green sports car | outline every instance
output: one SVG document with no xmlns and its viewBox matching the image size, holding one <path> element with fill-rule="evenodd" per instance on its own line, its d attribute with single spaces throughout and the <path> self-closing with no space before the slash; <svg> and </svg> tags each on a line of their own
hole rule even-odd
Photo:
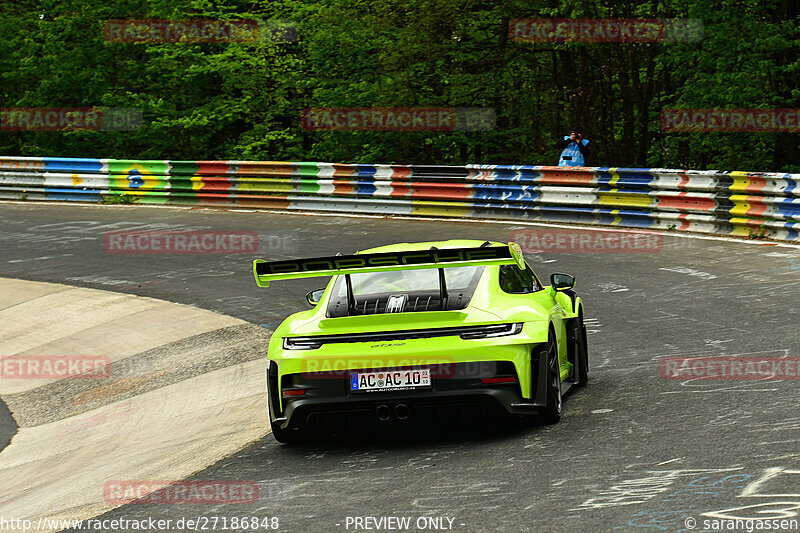
<svg viewBox="0 0 800 533">
<path fill-rule="evenodd" d="M 583 303 L 573 290 L 575 279 L 568 274 L 552 274 L 549 286 L 543 284 L 523 258 L 519 245 L 467 240 L 388 245 L 349 255 L 269 262 L 255 259 L 253 267 L 257 285 L 267 287 L 271 281 L 309 277 L 332 276 L 326 288 L 308 292 L 307 301 L 314 308 L 291 315 L 273 332 L 268 351 L 267 390 L 272 431 L 278 442 L 300 441 L 306 430 L 344 431 L 369 425 L 417 421 L 470 420 L 480 416 L 536 417 L 545 423 L 556 423 L 562 415 L 562 395 L 573 385 L 580 387 L 588 381 L 588 358 Z"/>
</svg>

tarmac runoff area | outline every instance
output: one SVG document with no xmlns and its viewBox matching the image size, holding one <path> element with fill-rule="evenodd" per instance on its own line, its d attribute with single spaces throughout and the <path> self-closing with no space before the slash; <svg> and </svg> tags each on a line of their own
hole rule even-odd
<svg viewBox="0 0 800 533">
<path fill-rule="evenodd" d="M 103 490 L 114 480 L 180 480 L 234 453 L 268 433 L 263 361 L 271 331 L 235 318 L 192 307 L 139 296 L 56 284 L 0 278 L 0 393 L 19 427 L 8 446 L 0 454 L 0 516 L 36 522 L 43 516 L 53 519 L 87 519 L 119 506 Z M 18 362 L 27 356 L 97 357 L 107 362 L 93 379 L 27 379 Z M 0 446 L 10 423 L 0 414 Z"/>
</svg>

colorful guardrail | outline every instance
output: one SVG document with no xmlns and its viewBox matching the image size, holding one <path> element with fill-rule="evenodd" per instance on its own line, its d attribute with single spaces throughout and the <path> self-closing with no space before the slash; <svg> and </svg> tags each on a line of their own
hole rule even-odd
<svg viewBox="0 0 800 533">
<path fill-rule="evenodd" d="M 342 164 L 307 162 L 233 161 L 161 161 L 0 156 L 0 199 L 99 202 L 131 201 L 136 203 L 217 206 L 398 215 L 442 216 L 583 223 L 682 230 L 792 240 L 800 240 L 800 174 L 706 171 L 648 168 L 573 168 L 540 166 L 472 165 L 459 166 Z"/>
</svg>

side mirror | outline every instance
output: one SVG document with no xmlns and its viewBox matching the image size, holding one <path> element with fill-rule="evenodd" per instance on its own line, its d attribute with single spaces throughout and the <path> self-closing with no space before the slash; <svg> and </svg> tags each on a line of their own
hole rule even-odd
<svg viewBox="0 0 800 533">
<path fill-rule="evenodd" d="M 321 299 L 324 293 L 325 288 L 313 290 L 307 293 L 306 298 L 309 305 L 313 307 L 317 305 Z"/>
<path fill-rule="evenodd" d="M 575 278 L 568 274 L 559 273 L 555 273 L 550 275 L 551 286 L 557 291 L 564 290 L 568 290 L 574 288 L 575 282 Z"/>
</svg>

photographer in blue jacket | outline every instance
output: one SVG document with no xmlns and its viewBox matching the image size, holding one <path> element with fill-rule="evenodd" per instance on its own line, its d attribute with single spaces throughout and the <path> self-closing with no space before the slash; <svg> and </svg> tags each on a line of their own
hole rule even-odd
<svg viewBox="0 0 800 533">
<path fill-rule="evenodd" d="M 587 166 L 587 161 L 591 151 L 590 141 L 582 137 L 582 127 L 576 126 L 570 130 L 569 136 L 564 136 L 563 140 L 558 141 L 556 147 L 562 151 L 559 159 L 558 166 Z"/>
</svg>

